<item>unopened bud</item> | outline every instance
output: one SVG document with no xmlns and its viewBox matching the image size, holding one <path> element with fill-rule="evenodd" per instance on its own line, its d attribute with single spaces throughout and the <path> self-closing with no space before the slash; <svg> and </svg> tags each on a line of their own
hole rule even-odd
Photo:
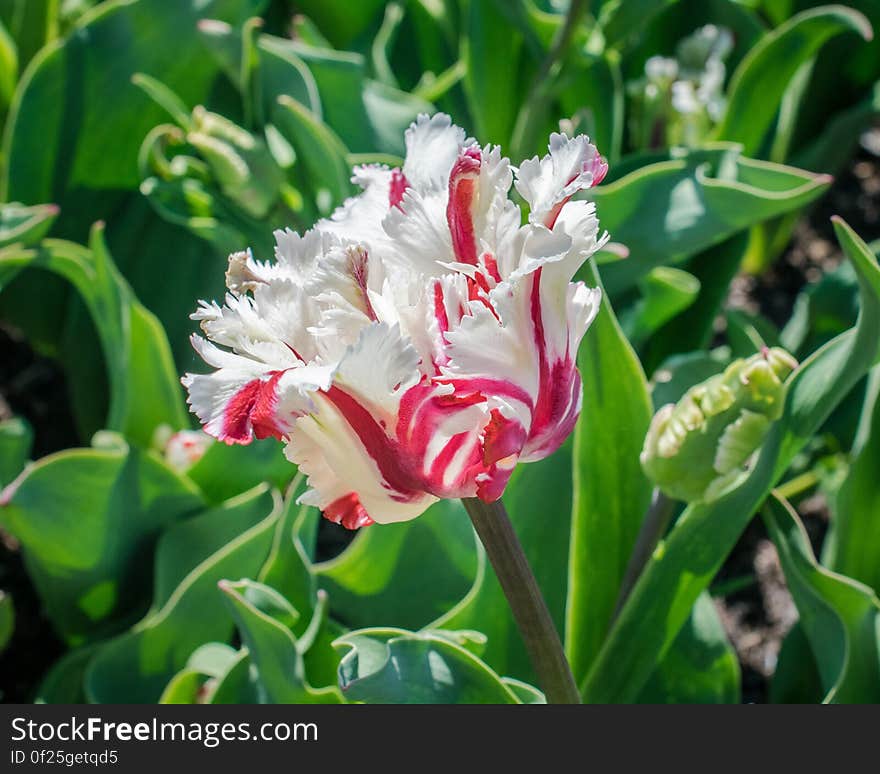
<svg viewBox="0 0 880 774">
<path fill-rule="evenodd" d="M 667 496 L 688 502 L 714 499 L 733 481 L 751 456 L 761 445 L 770 427 L 782 414 L 785 397 L 785 379 L 797 366 L 797 360 L 780 348 L 765 349 L 748 359 L 739 359 L 729 365 L 723 372 L 693 387 L 675 404 L 667 404 L 658 411 L 651 423 L 640 459 L 645 473 Z"/>
</svg>

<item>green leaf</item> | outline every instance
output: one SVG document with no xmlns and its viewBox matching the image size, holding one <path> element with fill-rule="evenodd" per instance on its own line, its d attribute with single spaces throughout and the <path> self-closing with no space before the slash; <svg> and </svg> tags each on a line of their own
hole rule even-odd
<svg viewBox="0 0 880 774">
<path fill-rule="evenodd" d="M 518 695 L 489 667 L 466 649 L 454 643 L 447 637 L 429 631 L 413 632 L 397 629 L 374 628 L 355 631 L 337 639 L 333 646 L 348 649 L 339 665 L 339 683 L 346 700 L 357 702 L 399 704 L 465 704 L 476 703 L 509 704 L 519 703 Z"/>
<path fill-rule="evenodd" d="M 297 10 L 312 19 L 323 34 L 335 45 L 341 48 L 348 47 L 354 40 L 365 32 L 372 22 L 376 21 L 384 4 L 382 0 L 362 0 L 356 3 L 342 2 L 327 2 L 327 0 L 300 0 L 297 4 Z"/>
<path fill-rule="evenodd" d="M 247 649 L 242 649 L 238 651 L 236 659 L 225 674 L 218 678 L 218 682 L 210 699 L 210 704 L 254 704 L 259 703 L 259 695 L 258 676 Z"/>
<path fill-rule="evenodd" d="M 339 703 L 340 697 L 336 687 L 313 688 L 307 678 L 303 656 L 308 647 L 304 639 L 299 642 L 286 622 L 286 617 L 278 615 L 278 608 L 293 610 L 282 596 L 269 587 L 246 580 L 235 583 L 224 581 L 219 585 L 226 597 L 226 602 L 258 674 L 261 703 Z"/>
<path fill-rule="evenodd" d="M 577 123 L 577 131 L 585 133 L 612 165 L 620 158 L 624 129 L 624 91 L 620 66 L 616 58 L 607 54 L 603 56 L 591 56 L 577 52 L 570 64 L 563 71 L 564 82 L 559 86 L 559 99 L 563 110 L 566 115 L 574 118 Z"/>
<path fill-rule="evenodd" d="M 834 173 L 848 162 L 852 157 L 854 148 L 862 131 L 869 125 L 871 120 L 880 114 L 880 81 L 878 81 L 865 99 L 853 106 L 834 115 L 832 119 L 825 124 L 822 132 L 814 141 L 794 155 L 792 162 L 795 166 L 811 170 Z"/>
<path fill-rule="evenodd" d="M 351 192 L 350 178 L 351 173 L 346 161 L 348 151 L 336 135 L 304 106 L 290 97 L 281 96 L 272 115 L 273 124 L 294 147 L 298 159 L 305 168 L 306 178 L 316 199 L 322 190 L 326 190 L 329 194 L 325 207 L 319 209 L 323 215 L 328 214 L 332 206 L 341 203 Z"/>
<path fill-rule="evenodd" d="M 810 356 L 790 378 L 784 416 L 773 425 L 750 472 L 739 483 L 713 503 L 690 505 L 655 551 L 604 644 L 582 688 L 585 699 L 592 702 L 633 701 L 674 640 L 700 593 L 706 589 L 748 522 L 794 458 L 837 405 L 877 359 L 878 347 L 876 332 L 880 323 L 880 267 L 865 245 L 840 218 L 833 219 L 838 239 L 859 276 L 861 309 L 857 325 Z"/>
<path fill-rule="evenodd" d="M 566 601 L 567 569 L 564 557 L 568 556 L 571 526 L 572 502 L 572 442 L 570 441 L 551 456 L 538 462 L 518 466 L 505 490 L 504 503 L 549 609 L 561 639 L 564 631 Z M 480 546 L 478 571 L 471 589 L 462 600 L 429 626 L 433 629 L 480 631 L 488 637 L 482 658 L 501 674 L 532 681 L 535 676 L 518 629 L 514 621 L 505 596 L 491 566 L 487 565 L 484 552 Z"/>
<path fill-rule="evenodd" d="M 574 440 L 572 530 L 569 557 L 565 636 L 566 652 L 578 684 L 583 680 L 605 637 L 636 537 L 650 503 L 652 486 L 641 470 L 639 455 L 653 414 L 647 383 L 639 361 L 619 327 L 606 294 L 599 313 L 581 344 L 578 362 L 583 382 L 583 405 Z M 590 284 L 599 284 L 595 270 Z"/>
<path fill-rule="evenodd" d="M 107 374 L 111 389 L 111 400 L 105 427 L 123 432 L 131 439 L 144 446 L 150 445 L 155 429 L 162 423 L 177 429 L 187 426 L 188 422 L 182 394 L 166 336 L 158 320 L 134 298 L 130 288 L 115 266 L 103 241 L 102 226 L 94 227 L 89 249 L 61 240 L 46 240 L 37 248 L 10 247 L 0 250 L 0 282 L 3 272 L 28 266 L 45 269 L 64 278 L 74 286 L 87 306 L 99 336 L 107 365 Z"/>
<path fill-rule="evenodd" d="M 15 627 L 15 613 L 12 596 L 4 591 L 0 589 L 0 655 L 4 651 L 12 638 Z"/>
<path fill-rule="evenodd" d="M 696 277 L 680 269 L 664 266 L 659 266 L 650 270 L 639 282 L 641 297 L 622 317 L 621 325 L 630 341 L 637 346 L 652 337 L 660 327 L 693 304 L 700 292 L 700 282 Z"/>
<path fill-rule="evenodd" d="M 165 688 L 159 700 L 159 704 L 186 704 L 209 703 L 218 685 L 240 660 L 240 652 L 223 643 L 212 642 L 201 646 L 195 650 L 188 660 L 186 667 L 176 674 Z"/>
<path fill-rule="evenodd" d="M 712 599 L 705 591 L 698 598 L 690 617 L 681 630 L 667 653 L 639 695 L 638 703 L 670 703 L 705 704 L 740 703 L 740 667 L 736 654 L 728 640 Z"/>
<path fill-rule="evenodd" d="M 379 152 L 402 155 L 405 149 L 403 135 L 405 129 L 419 112 L 432 112 L 432 106 L 421 99 L 366 78 L 364 57 L 352 52 L 342 52 L 310 46 L 300 41 L 293 41 L 289 44 L 292 51 L 305 62 L 314 77 L 320 96 L 323 122 L 337 133 L 343 144 L 354 153 L 368 153 Z"/>
<path fill-rule="evenodd" d="M 437 503 L 417 519 L 409 522 L 369 527 L 362 530 L 348 548 L 336 558 L 317 566 L 320 586 L 328 591 L 333 618 L 351 627 L 362 627 L 379 622 L 419 629 L 446 611 L 467 592 L 476 572 L 475 541 L 470 523 L 459 502 L 446 500 Z"/>
<path fill-rule="evenodd" d="M 862 13 L 840 5 L 832 5 L 812 9 L 796 15 L 775 30 L 765 35 L 743 60 L 732 76 L 726 112 L 715 133 L 718 138 L 742 143 L 746 154 L 758 153 L 780 105 L 786 88 L 802 64 L 814 56 L 824 43 L 833 36 L 849 31 L 856 31 L 866 40 L 872 38 L 871 25 Z"/>
<path fill-rule="evenodd" d="M 14 418 L 0 422 L 0 490 L 12 481 L 22 470 L 30 455 L 33 439 L 33 430 L 27 421 L 21 418 Z"/>
<path fill-rule="evenodd" d="M 469 0 L 466 13 L 467 24 L 461 42 L 462 55 L 466 69 L 463 83 L 475 129 L 480 141 L 506 145 L 510 140 L 521 90 L 521 85 L 517 76 L 522 37 L 518 30 L 499 14 L 492 0 Z"/>
<path fill-rule="evenodd" d="M 58 216 L 59 208 L 55 205 L 50 204 L 26 206 L 13 202 L 0 205 L 0 247 L 5 247 L 15 242 L 28 246 L 36 243 L 45 236 Z"/>
<path fill-rule="evenodd" d="M 743 157 L 736 145 L 722 143 L 695 150 L 673 152 L 670 160 L 648 164 L 610 183 L 591 190 L 589 196 L 596 201 L 600 222 L 616 242 L 621 242 L 629 248 L 630 257 L 603 268 L 603 281 L 612 298 L 628 290 L 654 266 L 679 262 L 725 240 L 739 231 L 780 214 L 798 209 L 818 197 L 828 186 L 831 178 Z"/>
<path fill-rule="evenodd" d="M 217 442 L 210 445 L 202 457 L 186 471 L 187 477 L 198 486 L 209 503 L 216 504 L 252 488 L 262 482 L 267 482 L 279 489 L 284 489 L 296 473 L 296 467 L 285 457 L 280 443 L 272 438 L 253 442 L 248 445 L 229 445 Z"/>
<path fill-rule="evenodd" d="M 815 660 L 808 640 L 800 622 L 796 622 L 783 641 L 771 682 L 769 695 L 770 703 L 801 704 L 815 704 L 820 702 L 824 694 Z"/>
<path fill-rule="evenodd" d="M 301 476 L 292 485 L 287 495 L 282 516 L 278 523 L 272 548 L 258 579 L 262 583 L 272 587 L 288 600 L 302 617 L 300 627 L 293 627 L 297 635 L 303 634 L 317 603 L 317 580 L 308 552 L 303 543 L 305 528 L 310 521 L 315 524 L 320 515 L 317 510 L 309 506 L 296 504 L 297 497 L 305 488 L 305 478 Z"/>
<path fill-rule="evenodd" d="M 86 692 L 90 700 L 102 703 L 148 703 L 157 701 L 171 678 L 186 665 L 189 658 L 199 646 L 209 642 L 224 642 L 232 636 L 233 624 L 224 607 L 223 597 L 216 585 L 227 576 L 256 575 L 265 560 L 280 509 L 267 488 L 261 487 L 226 504 L 219 512 L 209 511 L 176 527 L 164 536 L 157 555 L 156 605 L 148 615 L 128 632 L 118 636 L 101 648 L 90 664 L 86 676 Z M 232 541 L 215 538 L 212 534 L 214 523 L 225 509 L 225 516 L 241 531 Z M 192 547 L 186 559 L 177 541 Z M 169 596 L 167 591 L 178 577 L 180 581 Z M 173 553 L 176 558 L 173 563 L 165 556 Z M 209 545 L 216 550 L 206 556 Z"/>
<path fill-rule="evenodd" d="M 863 432 L 848 474 L 832 502 L 833 518 L 823 561 L 831 570 L 850 577 L 871 587 L 880 595 L 880 530 L 877 523 L 880 518 L 880 489 L 877 479 L 880 464 L 880 365 L 873 369 L 867 400 L 864 409 Z"/>
<path fill-rule="evenodd" d="M 660 329 L 639 351 L 647 373 L 652 374 L 659 364 L 674 355 L 709 348 L 713 334 L 713 324 L 729 291 L 731 282 L 739 269 L 748 246 L 748 233 L 743 231 L 725 241 L 694 256 L 682 266 L 700 282 L 700 291 L 694 303 Z"/>
<path fill-rule="evenodd" d="M 196 488 L 153 455 L 134 448 L 75 449 L 48 456 L 33 464 L 15 485 L 7 489 L 0 504 L 0 522 L 22 542 L 26 565 L 48 615 L 59 632 L 73 643 L 94 636 L 125 617 L 141 613 L 149 597 L 149 576 L 153 547 L 161 529 L 199 508 L 203 504 Z"/>
<path fill-rule="evenodd" d="M 763 511 L 764 520 L 778 551 L 788 585 L 797 606 L 802 627 L 813 652 L 825 694 L 823 702 L 844 703 L 877 703 L 880 699 L 880 600 L 871 588 L 848 577 L 834 573 L 820 566 L 813 555 L 808 536 L 796 514 L 785 501 L 774 497 L 768 500 Z"/>
<path fill-rule="evenodd" d="M 627 2 L 623 0 L 613 0 L 603 7 L 603 13 L 600 21 L 605 38 L 606 46 L 611 47 L 620 44 L 635 35 L 659 13 L 667 6 L 672 4 L 675 0 L 643 0 L 639 3 Z"/>
</svg>

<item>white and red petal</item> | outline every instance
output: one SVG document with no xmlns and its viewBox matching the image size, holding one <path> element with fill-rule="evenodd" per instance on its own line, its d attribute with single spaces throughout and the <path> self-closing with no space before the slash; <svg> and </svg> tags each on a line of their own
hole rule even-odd
<svg viewBox="0 0 880 774">
<path fill-rule="evenodd" d="M 555 133 L 550 136 L 549 153 L 539 160 L 537 156 L 523 162 L 517 171 L 514 184 L 517 190 L 530 206 L 529 221 L 552 228 L 561 206 L 580 190 L 599 184 L 607 173 L 608 165 L 584 134 L 570 139 L 565 134 Z"/>
</svg>

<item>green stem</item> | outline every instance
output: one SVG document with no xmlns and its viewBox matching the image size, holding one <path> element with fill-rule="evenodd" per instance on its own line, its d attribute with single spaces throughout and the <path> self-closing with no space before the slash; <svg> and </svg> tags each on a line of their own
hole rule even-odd
<svg viewBox="0 0 880 774">
<path fill-rule="evenodd" d="M 652 501 L 643 523 L 625 571 L 612 619 L 612 623 L 618 616 L 648 561 L 666 530 L 675 510 L 675 502 L 664 495 L 659 489 L 655 489 L 653 494 Z"/>
<path fill-rule="evenodd" d="M 505 594 L 548 703 L 561 704 L 580 704 L 580 696 L 555 626 L 512 524 L 501 501 L 486 503 L 476 498 L 463 498 L 463 502 Z"/>
<path fill-rule="evenodd" d="M 544 110 L 551 90 L 550 86 L 556 80 L 578 24 L 587 8 L 586 0 L 571 0 L 566 17 L 536 75 L 528 96 L 519 112 L 512 134 L 511 143 L 511 153 L 514 158 L 521 158 L 533 152 L 534 136 L 544 115 Z"/>
</svg>

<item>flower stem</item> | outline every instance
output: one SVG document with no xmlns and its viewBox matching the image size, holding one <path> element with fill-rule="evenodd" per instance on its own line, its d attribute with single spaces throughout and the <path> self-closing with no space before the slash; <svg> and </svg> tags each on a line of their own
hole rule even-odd
<svg viewBox="0 0 880 774">
<path fill-rule="evenodd" d="M 653 494 L 652 501 L 639 533 L 629 561 L 626 568 L 612 618 L 612 622 L 616 619 L 633 589 L 650 557 L 654 551 L 667 528 L 675 510 L 675 502 L 664 495 L 659 489 L 655 489 Z"/>
<path fill-rule="evenodd" d="M 463 503 L 493 567 L 507 599 L 543 691 L 549 704 L 580 704 L 580 695 L 564 653 L 560 639 L 538 585 L 502 502 L 486 503 L 476 498 L 463 498 Z"/>
</svg>

